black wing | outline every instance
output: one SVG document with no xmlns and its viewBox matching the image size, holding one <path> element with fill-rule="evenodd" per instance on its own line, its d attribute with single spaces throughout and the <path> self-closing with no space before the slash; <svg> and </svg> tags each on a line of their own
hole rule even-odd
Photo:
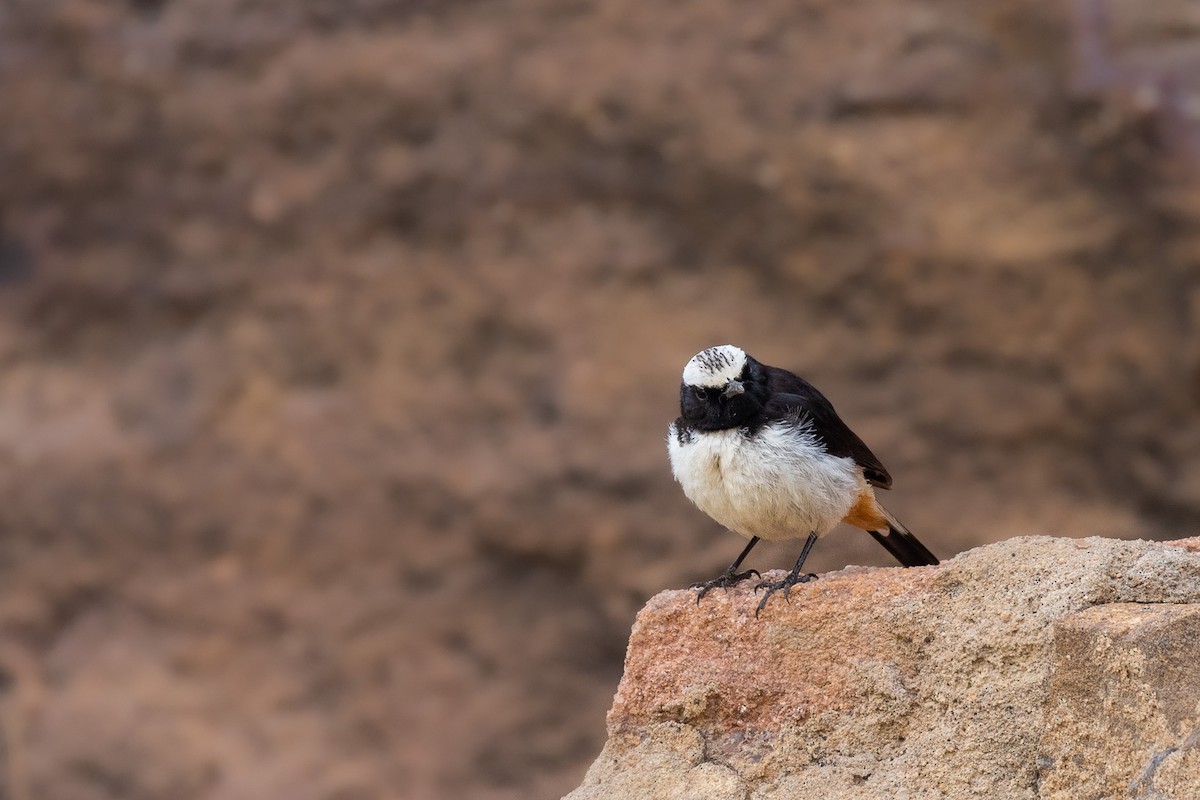
<svg viewBox="0 0 1200 800">
<path fill-rule="evenodd" d="M 891 476 L 877 458 L 862 441 L 840 418 L 829 401 L 814 387 L 799 376 L 782 369 L 763 365 L 763 369 L 767 373 L 770 397 L 764 410 L 768 419 L 782 419 L 799 413 L 812 421 L 812 431 L 824 444 L 831 454 L 840 457 L 851 457 L 863 469 L 866 480 L 875 487 L 890 489 L 892 484 Z"/>
</svg>

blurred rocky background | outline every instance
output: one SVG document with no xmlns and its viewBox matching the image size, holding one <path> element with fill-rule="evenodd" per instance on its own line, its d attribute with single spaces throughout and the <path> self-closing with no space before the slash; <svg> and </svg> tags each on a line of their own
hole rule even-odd
<svg viewBox="0 0 1200 800">
<path fill-rule="evenodd" d="M 1200 530 L 1200 17 L 1194 3 L 889 0 L 697 0 L 690 2 L 531 0 L 0 0 L 0 799 L 347 800 L 556 797 L 577 785 L 599 748 L 633 613 L 650 594 L 716 574 L 742 545 L 686 502 L 669 475 L 663 443 L 683 363 L 700 348 L 728 341 L 813 379 L 895 475 L 889 506 L 940 555 L 1023 533 L 1173 538 Z M 818 570 L 890 560 L 869 538 L 846 530 L 825 539 L 809 564 Z M 788 566 L 795 546 L 759 549 L 753 567 Z"/>
</svg>

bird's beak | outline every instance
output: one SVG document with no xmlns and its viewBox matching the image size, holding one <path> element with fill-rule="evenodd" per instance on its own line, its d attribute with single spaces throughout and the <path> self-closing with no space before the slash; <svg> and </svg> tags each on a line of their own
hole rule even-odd
<svg viewBox="0 0 1200 800">
<path fill-rule="evenodd" d="M 736 379 L 732 379 L 727 384 L 723 393 L 723 397 L 730 398 L 743 394 L 745 389 L 742 383 Z"/>
</svg>

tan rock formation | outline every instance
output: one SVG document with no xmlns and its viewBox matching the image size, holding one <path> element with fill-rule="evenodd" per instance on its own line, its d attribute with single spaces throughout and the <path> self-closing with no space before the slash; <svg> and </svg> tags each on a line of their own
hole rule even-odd
<svg viewBox="0 0 1200 800">
<path fill-rule="evenodd" d="M 790 602 L 772 601 L 757 620 L 751 584 L 695 602 L 693 591 L 666 591 L 651 599 L 634 624 L 621 683 L 608 718 L 609 742 L 570 800 L 685 798 L 777 800 L 935 798 L 1196 800 L 1200 791 L 1200 539 L 1165 544 L 1136 541 L 1025 537 L 969 551 L 938 567 L 907 570 L 849 568 L 793 590 Z"/>
</svg>

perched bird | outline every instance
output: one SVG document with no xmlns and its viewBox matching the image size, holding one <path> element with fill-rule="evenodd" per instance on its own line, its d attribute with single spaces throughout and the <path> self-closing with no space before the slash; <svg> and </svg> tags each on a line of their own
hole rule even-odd
<svg viewBox="0 0 1200 800">
<path fill-rule="evenodd" d="M 807 381 L 786 370 L 761 364 L 738 347 L 723 344 L 697 353 L 684 368 L 680 392 L 681 416 L 668 427 L 668 451 L 673 472 L 688 498 L 717 522 L 750 539 L 744 550 L 718 578 L 693 585 L 699 589 L 697 602 L 714 587 L 728 587 L 759 572 L 736 570 L 758 541 L 808 537 L 792 570 L 783 581 L 762 581 L 755 587 L 766 591 L 755 612 L 761 611 L 772 594 L 782 589 L 785 597 L 793 586 L 816 578 L 800 572 L 814 543 L 841 522 L 866 530 L 904 566 L 938 565 L 938 559 L 875 499 L 875 488 L 890 489 L 893 479 L 863 442 L 841 421 L 830 402 Z"/>
</svg>

